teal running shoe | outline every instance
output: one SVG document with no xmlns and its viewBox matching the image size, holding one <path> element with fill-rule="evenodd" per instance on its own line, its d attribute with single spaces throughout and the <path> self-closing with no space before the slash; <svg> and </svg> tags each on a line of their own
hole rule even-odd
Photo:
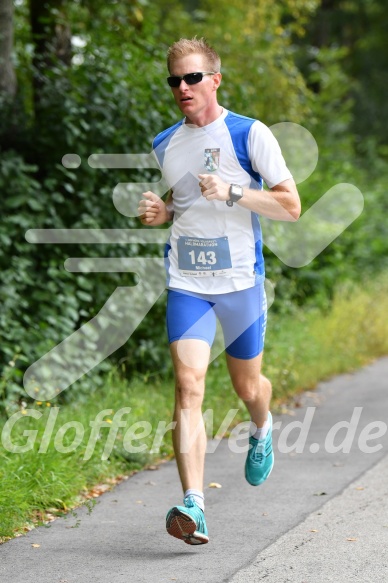
<svg viewBox="0 0 388 583">
<path fill-rule="evenodd" d="M 270 423 L 270 428 L 265 439 L 258 440 L 251 436 L 249 439 L 250 448 L 248 452 L 245 467 L 245 476 L 248 483 L 254 486 L 257 486 L 261 484 L 267 479 L 271 472 L 274 465 L 274 457 L 272 445 L 272 416 L 270 412 L 268 415 L 268 420 Z"/>
<path fill-rule="evenodd" d="M 209 540 L 204 513 L 197 505 L 192 496 L 187 496 L 184 500 L 184 506 L 177 506 L 172 508 L 168 513 L 166 519 L 166 529 L 169 534 L 191 545 L 206 544 Z"/>
</svg>

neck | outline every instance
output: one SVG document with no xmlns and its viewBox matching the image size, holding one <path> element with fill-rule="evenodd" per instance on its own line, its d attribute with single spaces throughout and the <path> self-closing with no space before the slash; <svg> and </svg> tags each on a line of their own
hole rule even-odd
<svg viewBox="0 0 388 583">
<path fill-rule="evenodd" d="M 195 125 L 199 127 L 203 127 L 210 124 L 218 118 L 223 113 L 223 109 L 217 102 L 211 110 L 203 112 L 199 112 L 197 115 L 189 117 L 187 115 L 185 123 Z"/>
</svg>

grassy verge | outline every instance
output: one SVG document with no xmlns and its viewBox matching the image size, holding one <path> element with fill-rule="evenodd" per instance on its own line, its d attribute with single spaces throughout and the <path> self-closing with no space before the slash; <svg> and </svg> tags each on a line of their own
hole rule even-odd
<svg viewBox="0 0 388 583">
<path fill-rule="evenodd" d="M 265 371 L 273 382 L 275 403 L 280 402 L 296 392 L 312 388 L 320 381 L 336 375 L 354 370 L 381 356 L 388 354 L 388 321 L 386 317 L 388 306 L 388 277 L 380 277 L 379 279 L 362 286 L 350 282 L 338 288 L 328 313 L 312 309 L 308 310 L 302 309 L 295 312 L 294 317 L 288 317 L 284 320 L 276 317 L 271 325 L 270 320 L 266 344 Z"/>
<path fill-rule="evenodd" d="M 2 446 L 0 450 L 0 541 L 29 529 L 33 525 L 67 512 L 86 500 L 91 499 L 126 475 L 158 460 L 172 456 L 171 433 L 168 429 L 173 407 L 172 381 L 152 378 L 135 378 L 130 383 L 112 372 L 103 388 L 91 393 L 87 399 L 60 406 L 54 402 L 29 405 L 9 421 L 2 420 Z M 369 286 L 348 285 L 338 290 L 329 312 L 325 314 L 315 309 L 296 309 L 286 317 L 269 313 L 264 372 L 272 379 L 275 408 L 299 391 L 314 387 L 317 382 L 334 375 L 355 369 L 381 355 L 388 354 L 388 322 L 384 315 L 388 313 L 388 278 L 381 278 Z M 243 407 L 232 390 L 222 355 L 210 365 L 204 408 L 214 411 L 213 434 L 231 409 L 239 409 L 235 423 L 247 418 Z"/>
</svg>

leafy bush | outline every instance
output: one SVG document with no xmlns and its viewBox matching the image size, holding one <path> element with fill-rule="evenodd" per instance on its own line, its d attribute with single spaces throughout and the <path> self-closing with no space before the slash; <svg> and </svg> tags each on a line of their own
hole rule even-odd
<svg viewBox="0 0 388 583">
<path fill-rule="evenodd" d="M 341 181 L 352 182 L 365 193 L 366 203 L 364 214 L 323 253 L 302 270 L 287 268 L 266 249 L 268 277 L 276 283 L 276 310 L 292 309 L 292 302 L 304 303 L 310 299 L 327 307 L 336 282 L 349 277 L 358 278 L 360 271 L 375 272 L 386 264 L 387 244 L 381 219 L 387 207 L 383 186 L 385 170 L 374 160 L 367 172 L 377 171 L 377 180 L 371 180 L 354 155 L 355 148 L 349 130 L 353 122 L 352 105 L 347 88 L 349 78 L 342 65 L 346 51 L 334 48 L 318 51 L 305 44 L 303 49 L 308 56 L 303 77 L 296 39 L 302 37 L 305 24 L 318 5 L 316 0 L 258 3 L 234 0 L 221 6 L 205 1 L 197 4 L 200 10 L 185 12 L 180 1 L 152 3 L 140 0 L 128 7 L 125 2 L 66 2 L 67 15 L 77 42 L 71 67 L 55 61 L 39 73 L 39 95 L 33 89 L 32 80 L 37 73 L 32 64 L 26 5 L 16 17 L 15 59 L 20 90 L 16 102 L 0 105 L 0 208 L 2 219 L 0 266 L 2 272 L 0 328 L 0 400 L 8 412 L 25 394 L 21 384 L 25 368 L 96 315 L 116 288 L 135 285 L 132 273 L 70 273 L 62 266 L 67 257 L 138 257 L 161 256 L 163 250 L 157 245 L 81 244 L 30 244 L 24 236 L 29 229 L 140 229 L 139 220 L 119 214 L 112 202 L 112 191 L 119 182 L 150 182 L 160 180 L 157 171 L 149 169 L 95 169 L 87 163 L 91 153 L 149 153 L 154 135 L 180 118 L 166 84 L 165 49 L 178 35 L 204 35 L 223 54 L 224 78 L 219 102 L 243 114 L 257 116 L 269 125 L 283 120 L 306 124 L 320 144 L 320 161 L 317 170 L 300 188 L 304 210 L 333 185 Z M 97 372 L 119 362 L 123 374 L 169 371 L 164 321 L 164 300 L 162 296 L 127 343 L 105 364 L 60 397 L 64 399 L 102 381 Z M 74 153 L 81 159 L 80 167 L 65 168 L 61 163 L 64 154 Z M 229 33 L 236 19 L 244 24 L 241 37 Z"/>
<path fill-rule="evenodd" d="M 162 254 L 163 250 L 156 246 L 127 245 L 31 244 L 26 241 L 25 234 L 29 229 L 121 229 L 142 228 L 138 219 L 119 214 L 112 202 L 113 189 L 120 182 L 154 181 L 160 178 L 154 170 L 94 169 L 87 164 L 89 155 L 101 152 L 126 153 L 149 153 L 153 135 L 163 127 L 162 117 L 171 117 L 168 94 L 152 115 L 145 115 L 148 104 L 152 101 L 159 69 L 151 66 L 160 50 L 144 42 L 128 46 L 119 60 L 118 46 L 99 47 L 91 43 L 82 53 L 80 64 L 68 69 L 61 63 L 46 71 L 40 91 L 37 119 L 25 117 L 25 123 L 18 127 L 17 141 L 18 151 L 12 150 L 5 138 L 17 117 L 22 117 L 22 111 L 16 112 L 12 121 L 1 115 L 1 140 L 0 189 L 3 194 L 0 201 L 2 219 L 0 267 L 2 271 L 0 330 L 1 396 L 7 410 L 25 395 L 22 385 L 23 372 L 27 367 L 93 317 L 102 307 L 118 286 L 132 286 L 136 282 L 132 273 L 69 273 L 62 266 L 67 257 L 103 257 L 108 258 Z M 129 375 L 134 369 L 142 371 L 151 366 L 164 368 L 166 345 L 160 349 L 160 336 L 164 334 L 163 302 L 159 302 L 154 309 L 153 326 L 145 325 L 114 357 L 124 362 Z M 65 168 L 60 162 L 67 153 L 77 154 L 81 160 L 80 168 Z M 147 83 L 139 84 L 133 81 L 147 71 Z M 100 382 L 97 374 L 86 379 L 86 384 Z M 18 71 L 22 79 L 27 76 L 26 71 Z"/>
</svg>

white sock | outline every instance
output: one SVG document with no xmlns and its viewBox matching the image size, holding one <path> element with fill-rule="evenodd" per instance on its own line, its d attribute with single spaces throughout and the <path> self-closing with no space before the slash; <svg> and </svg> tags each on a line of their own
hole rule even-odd
<svg viewBox="0 0 388 583">
<path fill-rule="evenodd" d="M 200 508 L 204 511 L 204 496 L 203 492 L 200 491 L 195 489 L 187 489 L 184 494 L 184 499 L 188 496 L 193 496 L 196 503 L 199 507 Z"/>
<path fill-rule="evenodd" d="M 257 428 L 257 426 L 252 422 L 251 421 L 251 426 L 250 435 L 256 439 L 261 440 L 265 439 L 267 435 L 270 428 L 270 423 L 267 419 L 267 421 L 262 428 Z"/>
</svg>

